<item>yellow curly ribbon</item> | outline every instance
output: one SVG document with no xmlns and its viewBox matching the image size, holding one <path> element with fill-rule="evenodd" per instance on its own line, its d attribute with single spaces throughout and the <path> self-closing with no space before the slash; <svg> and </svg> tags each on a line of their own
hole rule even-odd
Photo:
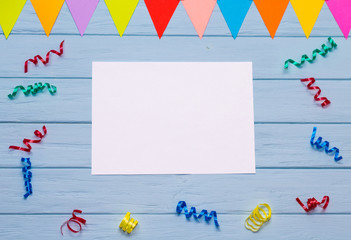
<svg viewBox="0 0 351 240">
<path fill-rule="evenodd" d="M 255 232 L 259 231 L 259 230 L 264 223 L 270 220 L 271 216 L 271 209 L 269 205 L 265 203 L 261 204 L 259 204 L 253 211 L 248 218 L 246 218 L 245 222 L 245 226 L 247 229 L 252 231 Z M 268 211 L 268 215 L 267 213 Z"/>
<path fill-rule="evenodd" d="M 132 213 L 128 212 L 127 213 L 121 222 L 119 226 L 123 231 L 127 231 L 128 235 L 129 234 L 131 233 L 138 223 L 138 221 L 133 219 L 132 217 L 130 220 L 130 216 L 131 214 Z"/>
</svg>

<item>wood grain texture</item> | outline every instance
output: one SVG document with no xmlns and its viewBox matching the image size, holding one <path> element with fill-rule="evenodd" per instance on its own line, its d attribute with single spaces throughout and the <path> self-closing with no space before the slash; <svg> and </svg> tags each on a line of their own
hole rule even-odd
<svg viewBox="0 0 351 240">
<path fill-rule="evenodd" d="M 294 199 L 299 196 L 304 203 L 310 196 L 320 199 L 325 195 L 331 196 L 331 202 L 327 209 L 327 214 L 351 214 L 351 203 L 349 199 L 351 192 L 350 186 L 351 182 L 350 171 L 341 169 L 299 169 L 292 171 L 288 169 L 267 169 L 257 170 L 256 174 L 199 175 L 134 175 L 130 176 L 122 175 L 91 175 L 91 169 L 33 169 L 33 195 L 24 202 L 20 195 L 24 194 L 23 177 L 20 169 L 0 169 L 1 180 L 0 187 L 6 194 L 6 198 L 1 200 L 0 213 L 67 213 L 67 209 L 79 208 L 89 213 L 124 213 L 126 208 L 135 213 L 174 213 L 178 201 L 185 200 L 188 204 L 200 208 L 212 209 L 222 213 L 250 213 L 258 203 L 266 202 L 271 205 L 274 213 L 285 214 L 305 212 Z M 317 208 L 316 213 L 320 212 Z"/>
<path fill-rule="evenodd" d="M 0 79 L 0 93 L 2 97 L 0 100 L 0 115 L 2 115 L 1 122 L 80 122 L 91 123 L 91 79 L 10 79 Z M 305 84 L 304 85 L 298 79 L 288 81 L 258 80 L 254 81 L 254 94 L 255 122 L 304 122 L 329 123 L 327 122 L 351 123 L 351 105 L 345 104 L 348 100 L 349 94 L 351 87 L 351 81 L 337 81 L 333 80 L 325 81 L 318 81 L 314 84 L 322 89 L 322 96 L 326 96 L 332 103 L 330 106 L 324 109 L 320 106 L 320 102 L 315 102 L 313 97 L 316 92 L 308 90 Z M 20 85 L 26 86 L 40 81 L 45 82 L 49 82 L 57 87 L 57 93 L 53 96 L 46 90 L 34 96 L 25 96 L 20 91 L 13 101 L 5 97 L 12 92 L 15 86 Z M 40 115 L 38 115 L 37 109 L 40 109 Z"/>
<path fill-rule="evenodd" d="M 284 62 L 290 58 L 300 61 L 302 54 L 311 54 L 313 50 L 328 42 L 327 37 L 316 37 L 311 39 L 278 37 L 273 40 L 266 37 L 242 37 L 235 40 L 231 38 L 213 37 L 200 40 L 196 37 L 183 36 L 171 37 L 166 37 L 160 40 L 156 37 L 144 36 L 129 36 L 121 37 L 99 35 L 82 37 L 78 36 L 55 35 L 48 38 L 41 36 L 26 35 L 26 44 L 23 46 L 23 36 L 15 35 L 8 41 L 3 41 L 0 45 L 0 52 L 6 52 L 11 48 L 11 57 L 4 57 L 0 59 L 0 69 L 1 77 L 35 77 L 50 78 L 54 77 L 77 78 L 91 78 L 91 61 L 133 61 L 198 61 L 207 62 L 216 61 L 220 62 L 231 61 L 252 61 L 254 79 L 296 79 L 309 77 L 335 79 L 350 79 L 351 68 L 345 68 L 343 64 L 348 62 L 351 49 L 351 42 L 339 37 L 334 39 L 339 46 L 325 57 L 318 56 L 313 64 L 305 63 L 301 69 L 292 66 L 284 70 Z M 44 66 L 40 63 L 36 67 L 30 63 L 28 73 L 24 73 L 24 62 L 38 54 L 44 55 L 51 49 L 58 49 L 61 40 L 65 40 L 64 49 L 64 54 L 60 57 L 53 55 L 48 65 Z"/>
<path fill-rule="evenodd" d="M 345 124 L 255 124 L 256 146 L 256 168 L 311 168 L 315 167 L 322 168 L 351 168 L 351 164 L 348 160 L 351 155 L 350 125 Z M 9 145 L 18 145 L 22 146 L 22 141 L 24 137 L 35 138 L 33 133 L 35 129 L 41 129 L 42 124 L 1 124 L 0 133 L 0 152 L 0 167 L 8 168 L 21 167 L 20 158 L 26 156 L 33 158 L 33 168 L 56 168 L 54 167 L 67 168 L 71 167 L 78 168 L 90 168 L 91 164 L 91 124 L 46 124 L 48 131 L 47 135 L 40 144 L 32 144 L 33 150 L 30 154 L 20 151 L 8 150 Z M 323 152 L 312 148 L 309 142 L 312 132 L 313 126 L 318 126 L 317 136 L 322 136 L 324 140 L 330 141 L 331 145 L 340 148 L 340 154 L 344 159 L 337 163 L 334 162 L 334 157 Z"/>
<path fill-rule="evenodd" d="M 347 101 L 349 89 L 351 89 L 351 81 L 319 81 L 316 83 L 322 90 L 322 95 L 328 97 L 333 103 L 326 109 L 322 109 L 319 103 L 314 101 L 313 98 L 315 91 L 308 91 L 306 87 L 298 80 L 281 82 L 277 81 L 254 81 L 255 122 L 350 122 L 351 116 L 351 108 L 349 105 L 345 106 L 342 103 Z M 57 86 L 58 90 L 55 96 L 51 96 L 46 90 L 34 96 L 25 96 L 20 92 L 13 101 L 5 97 L 0 99 L 0 112 L 3 116 L 0 121 L 7 122 L 30 122 L 34 121 L 47 122 L 91 122 L 91 79 L 50 79 L 48 82 Z M 44 79 L 33 79 L 29 80 L 19 79 L 7 79 L 0 81 L 0 95 L 5 96 L 12 92 L 13 88 L 18 85 L 27 85 L 42 81 L 47 81 Z M 36 110 L 40 104 L 41 114 L 39 119 Z M 303 110 L 306 114 L 298 114 Z M 28 112 L 24 116 L 23 112 Z M 61 109 L 57 112 L 55 109 Z"/>
<path fill-rule="evenodd" d="M 351 214 L 351 166 L 349 161 L 351 153 L 351 111 L 348 99 L 351 88 L 351 69 L 348 65 L 351 48 L 350 40 L 345 40 L 325 3 L 309 40 L 305 39 L 302 29 L 290 4 L 273 41 L 253 3 L 236 40 L 232 38 L 220 10 L 216 5 L 203 40 L 199 39 L 182 5 L 178 7 L 162 39 L 158 39 L 144 2 L 140 1 L 123 38 L 119 37 L 104 1 L 100 1 L 84 36 L 81 38 L 65 3 L 50 36 L 46 37 L 30 1 L 27 2 L 8 40 L 1 36 L 0 41 L 0 231 L 0 240 L 25 239 L 60 239 L 59 226 L 69 218 L 73 208 L 82 209 L 89 224 L 81 234 L 75 235 L 65 232 L 66 239 L 163 239 L 283 239 L 304 239 L 313 240 L 348 239 L 351 233 L 348 220 Z M 254 69 L 255 130 L 257 174 L 247 175 L 179 175 L 91 176 L 91 61 L 252 61 Z M 218 232 L 212 223 L 196 222 L 192 219 L 188 222 L 183 215 L 175 215 L 175 206 L 179 200 L 186 200 L 188 205 L 218 211 L 221 228 Z M 245 219 L 256 205 L 264 202 L 270 203 L 273 210 L 272 220 L 256 235 L 245 229 L 243 225 Z M 284 61 L 289 58 L 299 60 L 302 54 L 311 54 L 313 50 L 326 43 L 329 36 L 333 37 L 339 46 L 324 58 L 319 56 L 313 64 L 306 63 L 301 69 L 293 67 L 283 70 Z M 12 101 L 6 98 L 16 85 L 28 85 L 41 81 L 57 85 L 58 91 L 54 97 L 46 91 L 35 96 L 26 97 L 21 93 Z M 312 148 L 309 143 L 313 125 L 318 127 L 317 135 L 339 148 L 344 159 L 338 163 L 334 162 L 333 157 Z M 29 73 L 23 73 L 24 61 L 38 54 L 43 56 L 51 49 L 57 49 L 61 40 L 65 40 L 64 55 L 59 57 L 53 55 L 48 66 L 30 66 Z M 32 144 L 33 150 L 30 154 L 7 149 L 9 145 L 19 145 L 24 137 L 31 138 L 35 129 L 40 129 L 44 123 L 48 129 L 48 134 L 40 144 Z M 326 194 L 332 199 L 325 213 L 318 209 L 312 214 L 306 214 L 294 199 L 299 196 L 304 203 L 310 196 L 320 199 Z M 23 201 L 24 190 L 20 159 L 25 156 L 31 157 L 33 168 L 33 195 Z M 313 94 L 298 79 L 314 76 L 323 94 L 333 102 L 328 108 L 322 109 L 313 99 Z M 131 236 L 127 236 L 116 228 L 127 211 L 131 211 L 133 216 L 141 222 Z"/>
<path fill-rule="evenodd" d="M 0 216 L 0 220 L 3 224 L 0 225 L 0 229 L 3 239 L 15 239 L 19 238 L 36 239 L 89 239 L 93 240 L 104 239 L 135 239 L 139 240 L 152 239 L 180 239 L 193 240 L 204 239 L 208 240 L 229 239 L 238 239 L 249 240 L 258 238 L 261 239 L 276 239 L 278 235 L 280 240 L 303 239 L 335 239 L 336 234 L 338 240 L 348 240 L 351 233 L 348 223 L 349 215 L 341 215 L 339 216 L 326 214 L 308 215 L 277 215 L 264 225 L 258 233 L 253 233 L 245 229 L 243 223 L 247 215 L 237 215 L 229 214 L 221 215 L 220 229 L 217 231 L 212 221 L 209 225 L 202 221 L 196 223 L 193 218 L 188 222 L 183 215 L 179 216 L 173 213 L 168 215 L 132 214 L 139 222 L 132 234 L 128 236 L 118 228 L 119 222 L 123 219 L 124 215 L 120 214 L 106 215 L 95 215 L 83 214 L 82 216 L 87 220 L 87 224 L 82 232 L 76 235 L 64 228 L 64 237 L 61 237 L 59 226 L 70 217 L 70 213 L 57 215 L 26 215 L 18 216 L 8 215 Z M 15 231 L 14 226 L 18 226 L 18 222 L 28 223 L 21 225 L 21 231 Z M 41 227 L 34 230 L 31 223 L 39 223 Z M 320 227 L 327 223 L 329 228 Z"/>
</svg>

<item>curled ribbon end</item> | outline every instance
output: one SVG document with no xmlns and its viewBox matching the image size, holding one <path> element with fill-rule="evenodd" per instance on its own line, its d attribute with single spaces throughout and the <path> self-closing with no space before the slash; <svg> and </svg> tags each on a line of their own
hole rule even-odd
<svg viewBox="0 0 351 240">
<path fill-rule="evenodd" d="M 134 220 L 134 218 L 130 218 L 131 213 L 129 212 L 127 212 L 125 216 L 121 222 L 119 226 L 123 231 L 128 233 L 129 234 L 133 231 L 136 226 L 137 226 L 138 222 L 137 220 Z"/>
<path fill-rule="evenodd" d="M 208 215 L 208 211 L 204 209 L 197 215 L 195 207 L 191 207 L 189 212 L 185 201 L 179 201 L 176 208 L 176 213 L 177 211 L 178 215 L 184 210 L 184 213 L 187 220 L 193 216 L 194 216 L 194 219 L 197 220 L 204 216 L 206 222 L 209 222 L 212 218 L 213 217 L 215 225 L 218 229 L 219 225 L 216 211 L 211 211 Z"/>
<path fill-rule="evenodd" d="M 329 196 L 324 196 L 321 202 L 318 201 L 314 198 L 309 198 L 307 202 L 307 207 L 303 204 L 299 198 L 296 198 L 296 200 L 303 209 L 307 212 L 309 212 L 314 209 L 318 206 L 320 206 L 324 203 L 323 209 L 326 209 L 329 203 Z"/>
<path fill-rule="evenodd" d="M 317 150 L 325 148 L 324 149 L 326 154 L 330 154 L 333 153 L 335 154 L 334 159 L 336 161 L 338 161 L 342 159 L 342 156 L 339 156 L 339 149 L 335 147 L 329 149 L 329 142 L 327 141 L 321 142 L 323 141 L 322 137 L 320 137 L 314 142 L 315 137 L 317 129 L 318 128 L 314 127 L 313 130 L 310 141 L 311 146 L 316 148 Z"/>
<path fill-rule="evenodd" d="M 50 53 L 57 54 L 55 55 L 61 56 L 63 53 L 63 46 L 64 40 L 63 40 L 60 45 L 60 52 L 59 52 L 55 50 L 50 50 L 46 55 L 46 59 L 44 60 L 40 55 L 36 55 L 33 59 L 29 59 L 25 61 L 24 68 L 24 72 L 27 73 L 28 71 L 28 62 L 32 62 L 35 65 L 37 65 L 39 59 L 44 65 L 45 65 L 49 63 L 50 57 Z"/>
<path fill-rule="evenodd" d="M 81 224 L 85 224 L 86 222 L 86 220 L 82 218 L 76 216 L 75 213 L 82 213 L 82 211 L 77 209 L 74 209 L 72 213 L 72 217 L 67 221 L 62 224 L 60 228 L 62 236 L 63 234 L 63 233 L 62 229 L 65 224 L 69 230 L 74 233 L 79 233 L 82 229 L 82 228 Z M 73 229 L 70 225 L 70 222 L 73 222 L 77 224 L 79 228 L 79 230 L 77 230 Z"/>
</svg>

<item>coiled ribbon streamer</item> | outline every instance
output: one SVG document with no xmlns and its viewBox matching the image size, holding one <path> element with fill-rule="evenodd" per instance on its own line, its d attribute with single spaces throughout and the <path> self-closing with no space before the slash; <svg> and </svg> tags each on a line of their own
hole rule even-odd
<svg viewBox="0 0 351 240">
<path fill-rule="evenodd" d="M 23 140 L 23 144 L 27 146 L 27 148 L 25 148 L 17 146 L 9 146 L 9 149 L 19 150 L 27 152 L 30 152 L 32 148 L 30 144 L 28 143 L 40 143 L 43 137 L 47 134 L 47 130 L 45 126 L 44 124 L 43 128 L 42 126 L 44 134 L 42 134 L 39 130 L 35 130 L 34 133 L 35 136 L 41 139 L 37 140 L 35 140 L 25 139 Z"/>
<path fill-rule="evenodd" d="M 255 232 L 259 231 L 262 226 L 265 222 L 269 221 L 271 217 L 271 209 L 269 205 L 265 203 L 261 204 L 259 204 L 253 211 L 250 215 L 245 221 L 245 227 L 253 232 Z"/>
<path fill-rule="evenodd" d="M 128 233 L 129 234 L 131 233 L 138 223 L 138 221 L 133 218 L 130 219 L 130 217 L 131 213 L 129 212 L 127 212 L 127 213 L 121 222 L 119 226 L 123 231 Z"/>
<path fill-rule="evenodd" d="M 217 220 L 217 215 L 216 211 L 211 211 L 209 215 L 208 212 L 208 211 L 204 209 L 197 215 L 195 207 L 191 207 L 189 212 L 185 201 L 179 201 L 178 205 L 177 203 L 176 212 L 179 214 L 181 214 L 182 210 L 184 210 L 184 213 L 187 219 L 191 218 L 191 216 L 194 216 L 195 220 L 197 220 L 204 216 L 206 222 L 209 222 L 212 218 L 213 216 L 214 222 L 216 227 L 219 227 L 218 218 Z"/>
<path fill-rule="evenodd" d="M 312 62 L 316 59 L 317 55 L 318 54 L 324 57 L 326 56 L 328 52 L 332 51 L 332 49 L 337 47 L 337 45 L 334 40 L 330 37 L 329 36 L 328 40 L 331 45 L 331 47 L 329 47 L 324 44 L 322 45 L 322 49 L 324 50 L 315 49 L 312 53 L 312 59 L 307 56 L 306 54 L 302 55 L 300 63 L 295 61 L 291 59 L 286 60 L 284 66 L 284 67 L 286 70 L 289 66 L 289 62 L 297 67 L 301 67 L 305 62 L 306 61 L 310 63 L 314 63 Z"/>
<path fill-rule="evenodd" d="M 32 183 L 31 185 L 32 172 L 28 170 L 31 169 L 31 165 L 30 158 L 22 158 L 21 161 L 23 166 L 22 171 L 25 183 L 24 185 L 26 190 L 26 194 L 24 194 L 24 198 L 27 199 L 30 194 L 31 196 L 32 192 Z"/>
<path fill-rule="evenodd" d="M 317 129 L 317 127 L 314 127 L 313 130 L 312 135 L 310 140 L 310 144 L 311 144 L 313 148 L 314 146 L 319 150 L 324 148 L 326 153 L 329 154 L 335 152 L 335 155 L 334 160 L 337 161 L 341 160 L 342 158 L 342 156 L 339 156 L 339 149 L 335 147 L 329 149 L 329 142 L 327 141 L 322 142 L 322 137 L 320 137 L 315 141 L 317 142 L 312 142 L 314 141 Z"/>
<path fill-rule="evenodd" d="M 24 86 L 20 85 L 15 87 L 12 94 L 10 94 L 7 96 L 11 99 L 13 99 L 16 95 L 19 90 L 22 90 L 23 94 L 27 96 L 31 93 L 33 96 L 37 94 L 38 92 L 42 92 L 47 86 L 48 90 L 52 95 L 56 93 L 57 89 L 56 86 L 52 85 L 51 85 L 48 83 L 43 84 L 40 82 L 38 83 L 34 83 L 34 87 L 33 85 L 28 85 L 27 88 L 27 90 Z"/>
<path fill-rule="evenodd" d="M 321 202 L 318 201 L 314 198 L 309 198 L 307 202 L 307 207 L 303 204 L 299 198 L 296 198 L 296 200 L 305 211 L 308 212 L 314 209 L 318 206 L 323 207 L 321 208 L 326 209 L 329 203 L 329 196 L 324 196 Z M 324 202 L 324 206 L 320 206 L 323 204 Z"/>
<path fill-rule="evenodd" d="M 67 221 L 62 224 L 60 228 L 62 236 L 63 234 L 63 233 L 62 229 L 64 225 L 67 225 L 67 227 L 71 232 L 75 233 L 79 233 L 82 229 L 81 223 L 82 224 L 86 225 L 86 220 L 82 218 L 76 216 L 75 213 L 80 213 L 81 215 L 82 211 L 81 210 L 75 209 L 72 213 L 72 217 Z M 76 223 L 79 227 L 79 230 L 77 230 L 73 229 L 70 225 L 71 221 L 72 222 Z"/>
<path fill-rule="evenodd" d="M 28 62 L 31 62 L 35 64 L 35 66 L 38 62 L 38 59 L 45 65 L 49 63 L 50 55 L 50 53 L 57 54 L 55 55 L 61 56 L 63 53 L 63 45 L 64 41 L 62 41 L 60 45 L 60 52 L 59 52 L 55 50 L 50 50 L 46 55 L 46 60 L 45 60 L 39 55 L 37 55 L 33 58 L 35 59 L 29 59 L 25 61 L 24 68 L 24 72 L 27 73 L 28 71 Z"/>
<path fill-rule="evenodd" d="M 321 89 L 317 86 L 312 86 L 315 82 L 316 80 L 313 78 L 307 78 L 305 79 L 301 79 L 301 82 L 310 82 L 307 84 L 307 88 L 310 90 L 318 90 L 314 97 L 315 101 L 323 101 L 325 102 L 321 103 L 321 106 L 324 107 L 330 104 L 331 102 L 325 97 L 319 97 L 319 96 L 321 93 Z"/>
</svg>

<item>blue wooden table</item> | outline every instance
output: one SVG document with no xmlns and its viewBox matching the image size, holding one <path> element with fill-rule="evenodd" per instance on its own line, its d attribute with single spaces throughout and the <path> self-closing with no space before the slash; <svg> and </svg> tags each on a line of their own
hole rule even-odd
<svg viewBox="0 0 351 240">
<path fill-rule="evenodd" d="M 212 16 L 203 40 L 199 39 L 182 5 L 178 7 L 162 39 L 158 39 L 144 3 L 140 2 L 124 36 L 120 39 L 104 2 L 100 2 L 84 36 L 79 35 L 68 8 L 64 5 L 49 38 L 47 39 L 29 0 L 26 5 L 8 40 L 1 36 L 0 43 L 0 160 L 0 240 L 12 239 L 61 239 L 59 226 L 69 218 L 73 208 L 83 209 L 83 217 L 87 219 L 87 225 L 81 233 L 75 236 L 66 230 L 64 238 L 97 239 L 210 239 L 349 239 L 351 235 L 350 221 L 351 213 L 351 109 L 350 105 L 351 75 L 350 59 L 351 47 L 350 40 L 345 40 L 326 5 L 322 10 L 310 38 L 306 39 L 290 4 L 273 41 L 270 37 L 256 8 L 252 5 L 237 39 L 233 40 L 217 5 Z M 91 65 L 92 61 L 252 61 L 254 70 L 255 130 L 257 175 L 179 175 L 121 176 L 91 176 Z M 212 223 L 187 221 L 183 215 L 178 216 L 175 212 L 176 203 L 183 199 L 191 206 L 217 211 L 220 226 L 218 231 Z M 298 59 L 305 53 L 309 54 L 328 40 L 327 36 L 332 36 L 339 46 L 325 58 L 319 56 L 313 64 L 306 63 L 301 70 L 291 66 L 287 71 L 283 69 L 284 61 L 289 58 Z M 257 205 L 264 202 L 269 203 L 273 212 L 272 219 L 256 234 L 244 229 L 244 220 Z M 55 97 L 46 92 L 33 96 L 25 97 L 21 92 L 14 101 L 7 98 L 15 86 L 32 84 L 41 81 L 57 85 L 58 91 Z M 338 163 L 334 162 L 333 157 L 313 149 L 309 144 L 313 126 L 318 126 L 317 135 L 339 148 L 344 159 Z M 24 61 L 38 54 L 44 56 L 49 49 L 57 49 L 61 40 L 65 40 L 63 57 L 52 56 L 49 66 L 30 67 L 29 73 L 23 74 Z M 33 137 L 33 131 L 41 128 L 44 123 L 49 132 L 41 144 L 33 144 L 33 150 L 30 154 L 8 150 L 8 145 L 19 145 L 24 137 Z M 298 79 L 314 76 L 323 94 L 333 102 L 328 108 L 322 109 L 313 99 L 313 95 Z M 23 155 L 30 157 L 33 165 L 33 195 L 23 200 L 24 186 L 20 159 Z M 320 201 L 325 194 L 330 196 L 330 205 L 324 213 L 319 209 L 307 215 L 294 199 L 299 196 L 304 202 L 310 197 L 315 197 Z M 128 210 L 139 221 L 139 225 L 129 237 L 117 227 Z"/>
</svg>

